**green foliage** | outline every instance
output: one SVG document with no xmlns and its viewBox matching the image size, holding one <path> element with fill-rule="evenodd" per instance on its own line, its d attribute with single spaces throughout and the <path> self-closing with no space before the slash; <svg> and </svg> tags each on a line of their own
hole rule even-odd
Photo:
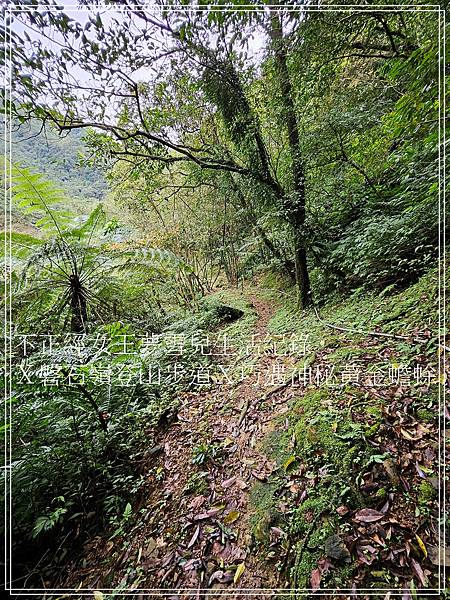
<svg viewBox="0 0 450 600">
<path fill-rule="evenodd" d="M 192 463 L 198 465 L 202 465 L 205 463 L 213 461 L 219 456 L 220 452 L 220 448 L 216 445 L 212 443 L 207 442 L 203 442 L 193 447 L 192 452 Z"/>
<path fill-rule="evenodd" d="M 60 232 L 66 228 L 71 219 L 72 215 L 63 208 L 59 208 L 56 212 L 50 209 L 56 205 L 67 206 L 67 201 L 62 190 L 57 187 L 49 180 L 41 175 L 21 166 L 13 165 L 8 174 L 12 189 L 12 201 L 23 213 L 32 215 L 37 219 L 35 222 L 36 226 L 41 228 L 45 231 Z"/>
<path fill-rule="evenodd" d="M 419 504 L 425 506 L 429 506 L 429 503 L 437 496 L 437 492 L 429 482 L 425 481 L 419 485 L 418 494 L 418 500 Z"/>
<path fill-rule="evenodd" d="M 422 23 L 433 40 L 423 39 L 420 46 L 403 57 L 367 62 L 370 78 L 360 77 L 348 62 L 331 61 L 323 75 L 331 87 L 326 100 L 304 119 L 306 128 L 305 146 L 311 166 L 310 177 L 310 242 L 317 270 L 314 277 L 316 298 L 320 299 L 339 287 L 348 289 L 363 286 L 367 289 L 383 288 L 389 285 L 403 286 L 415 280 L 435 263 L 439 229 L 438 220 L 438 88 L 436 35 L 430 22 L 424 19 Z M 403 25 L 405 36 L 414 35 L 413 18 Z M 344 75 L 349 81 L 348 86 L 337 81 Z M 311 121 L 313 117 L 320 118 L 318 124 Z M 317 22 L 317 27 L 325 33 L 326 23 L 322 29 Z M 308 87 L 304 93 L 312 93 Z"/>
<path fill-rule="evenodd" d="M 38 121 L 31 121 L 14 128 L 12 132 L 13 152 L 15 162 L 27 165 L 33 172 L 42 173 L 51 181 L 57 181 L 64 193 L 65 198 L 70 200 L 64 204 L 75 214 L 89 214 L 98 202 L 102 201 L 107 188 L 105 179 L 101 171 L 96 167 L 90 165 L 87 158 L 88 150 L 82 140 L 82 132 L 74 131 L 67 135 L 60 136 L 49 126 L 43 132 Z"/>
<path fill-rule="evenodd" d="M 13 198 L 22 210 L 41 214 L 38 224 L 48 239 L 17 233 L 4 234 L 4 240 L 11 243 L 13 262 L 19 278 L 15 283 L 14 311 L 17 324 L 22 331 L 59 331 L 69 328 L 73 331 L 87 330 L 89 322 L 96 323 L 127 317 L 131 321 L 146 321 L 151 330 L 159 329 L 164 315 L 155 283 L 165 282 L 168 287 L 175 273 L 190 273 L 192 268 L 169 251 L 145 247 L 118 244 L 111 241 L 117 227 L 110 224 L 101 205 L 97 206 L 82 224 L 70 222 L 67 215 L 57 207 L 62 197 L 55 186 L 41 176 L 21 168 L 14 168 L 12 177 Z M 147 281 L 152 294 L 147 294 L 143 284 Z M 43 314 L 47 314 L 48 320 L 41 319 Z"/>
<path fill-rule="evenodd" d="M 44 240 L 25 233 L 9 232 L 0 232 L 0 251 L 3 261 L 10 253 L 10 246 L 12 251 L 12 266 L 15 267 L 15 261 L 23 261 L 29 257 L 32 252 L 36 250 L 37 247 L 44 243 Z"/>
<path fill-rule="evenodd" d="M 252 334 L 257 312 L 236 290 L 246 279 L 269 289 L 267 296 L 283 304 L 268 324 L 270 333 L 307 333 L 310 347 L 300 366 L 311 364 L 323 348 L 334 365 L 369 354 L 376 359 L 382 343 L 367 348 L 358 343 L 369 329 L 402 334 L 419 330 L 427 339 L 422 353 L 432 355 L 438 334 L 436 325 L 440 166 L 439 96 L 446 93 L 439 73 L 437 23 L 432 11 L 335 10 L 281 11 L 279 21 L 272 10 L 251 11 L 241 2 L 226 10 L 163 10 L 163 20 L 146 18 L 144 9 L 129 19 L 104 19 L 94 12 L 81 21 L 55 9 L 51 0 L 38 11 L 18 10 L 11 61 L 14 84 L 10 105 L 21 127 L 13 136 L 17 162 L 10 174 L 14 221 L 21 212 L 23 228 L 2 234 L 5 256 L 13 250 L 12 273 L 4 291 L 13 296 L 12 314 L 14 333 L 77 334 L 85 345 L 33 350 L 27 365 L 55 379 L 19 380 L 24 357 L 14 348 L 13 443 L 14 537 L 37 547 L 46 540 L 76 541 L 79 531 L 90 535 L 110 526 L 114 539 L 125 534 L 136 517 L 135 500 L 148 490 L 145 449 L 176 409 L 178 393 L 193 385 L 186 373 L 175 383 L 96 384 L 99 372 L 159 368 L 208 366 L 213 358 L 197 352 L 192 335 L 220 331 L 240 341 Z M 271 525 L 287 527 L 297 558 L 289 574 L 296 587 L 307 587 L 326 538 L 342 525 L 334 510 L 341 502 L 362 506 L 357 485 L 364 469 L 375 469 L 387 454 L 371 452 L 370 441 L 380 428 L 380 406 L 366 402 L 367 423 L 354 422 L 345 400 L 359 392 L 348 388 L 337 392 L 310 391 L 292 402 L 278 430 L 265 443 L 279 465 L 274 481 L 254 489 L 254 538 L 265 545 Z M 301 467 L 315 483 L 306 500 L 283 517 L 277 506 L 285 479 Z M 298 311 L 292 281 L 306 289 L 309 271 L 314 299 L 324 321 L 358 331 L 345 333 L 346 347 L 337 348 L 336 334 L 311 311 Z M 202 440 L 192 450 L 192 464 L 210 467 L 221 458 L 221 446 Z M 106 186 L 96 164 L 104 169 L 112 186 L 109 200 L 127 212 L 128 230 L 93 200 L 104 199 Z M 415 354 L 412 341 L 395 339 L 391 347 L 409 364 Z M 186 335 L 183 357 L 168 356 L 168 336 Z M 350 577 L 352 565 L 330 571 L 325 582 L 338 587 Z M 204 491 L 205 479 L 201 471 L 190 478 L 185 492 Z M 157 485 L 165 478 L 164 468 L 152 463 L 148 470 Z M 40 122 L 55 125 L 62 137 L 49 130 L 47 144 L 39 133 Z M 253 357 L 238 357 L 228 365 L 251 369 Z M 423 511 L 432 491 L 421 486 L 419 498 Z M 169 334 L 144 345 L 139 334 Z M 423 405 L 414 409 L 421 418 L 432 419 Z M 100 356 L 95 339 L 108 337 Z M 126 335 L 132 352 L 119 352 Z M 73 385 L 66 384 L 67 369 L 73 374 Z M 300 542 L 311 533 L 307 549 Z M 51 372 L 56 359 L 62 370 Z M 59 44 L 46 43 L 54 35 Z"/>
<path fill-rule="evenodd" d="M 201 471 L 199 472 L 195 472 L 190 475 L 185 487 L 183 491 L 187 494 L 193 494 L 197 495 L 204 494 L 208 489 L 208 485 L 207 481 L 208 471 Z"/>
</svg>

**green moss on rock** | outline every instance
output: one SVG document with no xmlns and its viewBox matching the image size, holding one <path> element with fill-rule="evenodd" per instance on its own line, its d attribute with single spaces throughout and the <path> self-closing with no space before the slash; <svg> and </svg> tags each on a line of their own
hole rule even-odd
<svg viewBox="0 0 450 600">
<path fill-rule="evenodd" d="M 418 409 L 416 415 L 417 413 L 417 419 L 422 422 L 431 423 L 435 421 L 437 417 L 435 413 L 430 410 L 426 409 Z"/>
<path fill-rule="evenodd" d="M 433 486 L 427 481 L 422 481 L 418 487 L 417 497 L 419 504 L 423 505 L 427 504 L 435 498 L 437 493 Z"/>
</svg>

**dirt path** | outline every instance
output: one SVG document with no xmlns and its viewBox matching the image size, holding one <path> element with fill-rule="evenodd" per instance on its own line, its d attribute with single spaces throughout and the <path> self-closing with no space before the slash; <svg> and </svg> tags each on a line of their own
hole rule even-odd
<svg viewBox="0 0 450 600">
<path fill-rule="evenodd" d="M 219 388 L 206 392 L 185 394 L 176 421 L 161 437 L 160 442 L 164 449 L 160 464 L 165 474 L 158 500 L 160 508 L 146 534 L 144 564 L 149 570 L 145 583 L 145 588 L 199 589 L 199 599 L 203 596 L 200 589 L 217 590 L 217 598 L 226 591 L 228 599 L 234 589 L 252 589 L 282 587 L 275 566 L 276 559 L 268 560 L 254 548 L 251 533 L 251 506 L 249 500 L 250 488 L 259 480 L 264 482 L 275 467 L 259 447 L 259 442 L 270 429 L 274 418 L 285 410 L 284 391 L 272 396 L 269 402 L 260 402 L 270 388 L 259 385 L 256 375 L 252 375 L 233 388 Z M 274 312 L 274 305 L 252 296 L 251 301 L 258 316 L 254 332 L 263 338 L 267 333 L 267 325 Z M 220 456 L 197 466 L 192 464 L 192 449 L 206 439 L 209 445 L 222 447 Z M 263 355 L 258 360 L 258 371 L 270 369 L 275 357 L 271 355 Z M 190 484 L 194 489 L 189 493 L 185 493 Z M 177 594 L 177 598 L 189 597 Z"/>
<path fill-rule="evenodd" d="M 161 597 L 156 590 L 164 591 L 167 599 L 240 597 L 238 590 L 247 589 L 247 597 L 252 590 L 285 587 L 276 569 L 277 555 L 276 547 L 265 549 L 252 538 L 252 515 L 251 490 L 258 481 L 265 482 L 275 467 L 261 448 L 260 442 L 274 426 L 274 419 L 287 410 L 288 388 L 266 395 L 278 387 L 263 386 L 256 372 L 270 372 L 280 357 L 263 353 L 256 359 L 255 372 L 236 384 L 183 394 L 175 422 L 161 430 L 144 468 L 149 483 L 139 505 L 133 509 L 140 516 L 132 530 L 114 542 L 98 535 L 84 549 L 86 568 L 73 570 L 67 579 L 70 584 L 92 589 L 120 588 L 146 590 L 139 598 Z M 273 304 L 252 295 L 249 300 L 258 316 L 253 332 L 261 340 L 267 333 L 267 325 L 275 310 Z M 197 448 L 209 455 L 197 464 L 193 464 L 193 451 Z M 288 372 L 290 359 L 284 357 L 283 362 Z M 270 535 L 270 523 L 266 523 L 266 534 Z M 178 590 L 172 595 L 167 596 L 168 590 Z M 257 592 L 250 597 L 260 598 Z"/>
</svg>

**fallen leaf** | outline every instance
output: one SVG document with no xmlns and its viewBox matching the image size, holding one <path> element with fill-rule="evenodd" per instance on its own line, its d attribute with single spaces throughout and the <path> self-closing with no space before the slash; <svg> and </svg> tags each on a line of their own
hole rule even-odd
<svg viewBox="0 0 450 600">
<path fill-rule="evenodd" d="M 405 585 L 402 591 L 402 600 L 412 600 L 411 592 L 409 588 Z"/>
<path fill-rule="evenodd" d="M 394 484 L 398 484 L 399 482 L 399 478 L 396 465 L 392 458 L 388 458 L 383 461 L 383 465 L 387 474 L 390 479 Z"/>
<path fill-rule="evenodd" d="M 416 460 L 415 465 L 415 467 L 417 472 L 420 477 L 425 479 L 426 477 L 425 473 L 424 475 L 423 468 L 422 470 Z"/>
<path fill-rule="evenodd" d="M 288 482 L 287 482 L 286 486 L 292 494 L 298 494 L 298 493 L 300 490 L 299 484 L 294 481 L 290 481 Z"/>
<path fill-rule="evenodd" d="M 230 564 L 241 562 L 245 561 L 246 554 L 243 550 L 234 544 L 228 544 L 224 549 L 220 557 L 225 563 Z"/>
<path fill-rule="evenodd" d="M 421 439 L 422 436 L 421 435 L 417 436 L 412 435 L 412 434 L 405 430 L 406 429 L 401 428 L 400 430 L 404 438 L 405 438 L 411 441 L 416 441 L 420 439 Z"/>
<path fill-rule="evenodd" d="M 321 557 L 317 562 L 319 570 L 320 570 L 321 574 L 325 574 L 329 571 L 332 566 L 332 562 L 330 561 L 328 557 Z"/>
<path fill-rule="evenodd" d="M 301 504 L 306 498 L 308 494 L 308 490 L 305 488 L 300 495 L 299 499 L 298 500 L 298 504 Z"/>
<path fill-rule="evenodd" d="M 192 547 L 195 543 L 196 542 L 200 532 L 200 525 L 198 525 L 187 546 L 188 549 Z"/>
<path fill-rule="evenodd" d="M 189 508 L 193 510 L 199 509 L 204 503 L 206 499 L 205 497 L 200 495 L 201 496 L 197 496 L 194 498 L 192 500 L 189 504 Z"/>
<path fill-rule="evenodd" d="M 368 523 L 377 521 L 381 519 L 386 515 L 376 510 L 368 508 L 359 510 L 354 516 L 353 519 L 359 522 Z"/>
<path fill-rule="evenodd" d="M 429 474 L 433 473 L 433 471 L 432 469 L 425 466 L 421 464 L 418 464 L 416 463 L 417 468 L 421 470 L 424 473 Z"/>
<path fill-rule="evenodd" d="M 346 515 L 349 511 L 348 507 L 344 506 L 341 506 L 337 508 L 336 511 L 340 516 L 342 516 Z"/>
<path fill-rule="evenodd" d="M 267 477 L 263 474 L 256 472 L 258 471 L 252 470 L 251 472 L 253 476 L 257 479 L 262 482 L 265 482 L 267 479 Z"/>
<path fill-rule="evenodd" d="M 310 579 L 311 585 L 313 591 L 317 591 L 320 587 L 321 575 L 319 568 L 312 570 Z"/>
<path fill-rule="evenodd" d="M 295 462 L 296 458 L 294 455 L 292 455 L 284 462 L 283 466 L 284 470 L 287 470 L 290 465 L 294 462 Z"/>
<path fill-rule="evenodd" d="M 341 537 L 335 534 L 326 539 L 324 543 L 324 548 L 326 556 L 340 561 L 346 561 L 350 559 L 350 553 Z"/>
<path fill-rule="evenodd" d="M 219 582 L 220 583 L 228 583 L 232 581 L 233 581 L 233 574 L 231 571 L 223 572 L 222 570 L 218 570 L 212 574 L 208 582 L 208 586 L 209 586 L 215 581 Z"/>
<path fill-rule="evenodd" d="M 218 515 L 223 509 L 223 507 L 219 507 L 217 508 L 213 508 L 204 513 L 201 513 L 195 516 L 194 517 L 194 521 L 204 520 Z"/>
<path fill-rule="evenodd" d="M 427 581 L 422 569 L 422 568 L 419 563 L 412 558 L 411 559 L 411 565 L 413 569 L 420 581 L 423 586 L 426 587 L 427 583 Z"/>
<path fill-rule="evenodd" d="M 230 524 L 234 522 L 239 519 L 240 515 L 239 511 L 233 510 L 226 515 L 225 516 L 223 520 L 225 524 Z"/>
<path fill-rule="evenodd" d="M 147 545 L 146 552 L 147 555 L 151 555 L 155 550 L 157 547 L 157 542 L 154 537 L 150 537 Z"/>
<path fill-rule="evenodd" d="M 197 521 L 206 519 L 210 518 L 210 515 L 207 513 L 201 513 L 195 516 L 194 517 L 194 521 Z"/>
<path fill-rule="evenodd" d="M 239 564 L 234 575 L 234 579 L 233 580 L 234 584 L 237 584 L 242 576 L 245 570 L 245 563 L 243 562 Z"/>
<path fill-rule="evenodd" d="M 423 541 L 420 537 L 420 536 L 416 534 L 416 536 L 415 536 L 420 548 L 422 551 L 425 557 L 427 557 L 428 553 L 425 545 Z"/>
<path fill-rule="evenodd" d="M 186 561 L 186 562 L 183 566 L 183 571 L 188 572 L 197 568 L 200 563 L 201 562 L 197 559 L 193 558 Z"/>
<path fill-rule="evenodd" d="M 236 476 L 234 476 L 222 482 L 222 488 L 226 489 L 232 486 L 236 481 Z"/>
<path fill-rule="evenodd" d="M 378 535 L 379 534 L 373 534 L 371 537 L 372 540 L 376 543 L 381 546 L 384 546 L 384 543 Z"/>
<path fill-rule="evenodd" d="M 281 529 L 277 527 L 270 527 L 271 546 L 277 544 L 282 537 L 286 535 L 286 533 Z"/>
</svg>

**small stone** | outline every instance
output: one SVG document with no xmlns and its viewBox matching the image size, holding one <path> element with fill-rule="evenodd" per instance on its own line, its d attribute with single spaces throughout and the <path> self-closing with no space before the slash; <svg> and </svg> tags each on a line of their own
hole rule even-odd
<svg viewBox="0 0 450 600">
<path fill-rule="evenodd" d="M 440 487 L 440 482 L 439 478 L 435 477 L 431 477 L 428 479 L 430 483 L 435 490 L 439 491 Z"/>
<path fill-rule="evenodd" d="M 349 562 L 350 558 L 350 553 L 342 539 L 339 535 L 335 534 L 326 539 L 324 543 L 324 549 L 327 556 L 336 560 Z"/>
<path fill-rule="evenodd" d="M 384 459 L 383 464 L 384 468 L 390 480 L 391 480 L 394 485 L 398 485 L 400 481 L 396 465 L 392 459 L 389 458 L 385 460 Z"/>
</svg>

